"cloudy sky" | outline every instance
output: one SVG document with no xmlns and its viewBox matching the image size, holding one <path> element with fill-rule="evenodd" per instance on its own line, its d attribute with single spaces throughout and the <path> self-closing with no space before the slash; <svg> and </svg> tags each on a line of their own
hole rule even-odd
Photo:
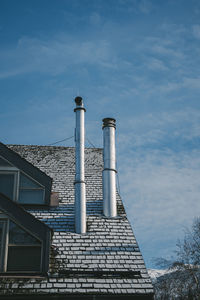
<svg viewBox="0 0 200 300">
<path fill-rule="evenodd" d="M 72 136 L 74 132 L 74 97 L 80 94 L 83 98 L 87 109 L 86 128 L 87 146 L 91 146 L 91 142 L 97 147 L 102 147 L 101 119 L 105 117 L 115 117 L 117 121 L 117 150 L 120 190 L 127 212 L 148 267 L 153 267 L 152 258 L 161 257 L 170 258 L 174 251 L 177 239 L 182 235 L 185 226 L 190 226 L 194 217 L 200 216 L 200 1 L 194 0 L 72 0 L 0 0 L 0 129 L 0 140 L 4 143 L 31 144 L 47 145 Z M 69 139 L 57 145 L 74 146 L 73 139 Z"/>
</svg>

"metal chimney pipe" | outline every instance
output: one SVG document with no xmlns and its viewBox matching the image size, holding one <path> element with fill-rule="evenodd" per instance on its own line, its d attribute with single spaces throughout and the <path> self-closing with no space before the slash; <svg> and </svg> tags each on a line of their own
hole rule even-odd
<svg viewBox="0 0 200 300">
<path fill-rule="evenodd" d="M 74 186 L 75 184 L 75 229 L 76 233 L 85 233 L 86 231 L 86 200 L 85 181 L 84 158 L 85 131 L 84 124 L 84 117 L 86 109 L 83 106 L 83 101 L 81 97 L 77 97 L 75 98 L 76 108 L 75 107 L 74 111 L 76 113 L 76 117 L 75 140 L 75 162 L 76 167 L 75 168 L 76 170 Z"/>
<path fill-rule="evenodd" d="M 103 212 L 105 216 L 109 217 L 113 217 L 117 216 L 116 190 L 116 165 L 115 142 L 115 138 L 116 120 L 112 118 L 104 118 L 103 121 L 103 143 L 104 147 L 103 154 L 104 165 L 103 176 Z"/>
</svg>

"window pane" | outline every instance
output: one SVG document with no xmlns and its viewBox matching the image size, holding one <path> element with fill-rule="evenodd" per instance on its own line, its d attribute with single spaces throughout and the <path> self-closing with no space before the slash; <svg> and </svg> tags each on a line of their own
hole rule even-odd
<svg viewBox="0 0 200 300">
<path fill-rule="evenodd" d="M 11 166 L 8 162 L 1 157 L 0 158 L 0 166 Z"/>
<path fill-rule="evenodd" d="M 3 224 L 5 223 L 1 222 L 0 223 L 0 252 L 1 250 L 2 239 L 3 233 Z"/>
<path fill-rule="evenodd" d="M 34 188 L 40 188 L 42 187 L 30 179 L 26 176 L 22 174 L 20 174 L 20 188 L 31 188 L 29 189 Z"/>
<path fill-rule="evenodd" d="M 40 241 L 39 241 L 34 237 L 22 229 L 16 224 L 14 222 L 10 221 L 9 228 L 9 244 L 24 245 L 28 245 L 33 244 L 37 245 L 40 244 Z"/>
<path fill-rule="evenodd" d="M 12 200 L 13 200 L 14 181 L 14 174 L 8 173 L 5 174 L 1 173 L 0 174 L 0 192 L 2 193 Z"/>
<path fill-rule="evenodd" d="M 9 246 L 8 249 L 8 258 L 7 271 L 40 271 L 41 253 L 41 247 L 15 246 Z"/>
<path fill-rule="evenodd" d="M 44 204 L 44 190 L 20 190 L 19 194 L 19 198 L 18 202 L 20 203 L 27 204 Z"/>
</svg>

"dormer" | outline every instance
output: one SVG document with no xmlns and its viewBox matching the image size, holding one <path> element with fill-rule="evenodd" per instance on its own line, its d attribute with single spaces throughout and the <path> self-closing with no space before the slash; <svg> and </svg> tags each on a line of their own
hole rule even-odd
<svg viewBox="0 0 200 300">
<path fill-rule="evenodd" d="M 0 193 L 0 273 L 7 274 L 14 274 L 18 275 L 23 274 L 47 273 L 49 266 L 49 256 L 51 240 L 53 232 L 47 225 L 37 219 L 32 215 L 26 211 L 19 205 L 4 195 Z"/>
<path fill-rule="evenodd" d="M 52 179 L 43 172 L 31 164 L 16 153 L 4 145 L 5 144 L 0 143 L 0 192 L 6 196 L 13 201 L 19 204 L 24 205 L 50 205 L 51 188 L 52 184 Z"/>
</svg>

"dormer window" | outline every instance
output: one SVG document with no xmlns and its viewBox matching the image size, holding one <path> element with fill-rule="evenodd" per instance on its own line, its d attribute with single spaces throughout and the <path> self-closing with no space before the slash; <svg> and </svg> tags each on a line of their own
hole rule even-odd
<svg viewBox="0 0 200 300">
<path fill-rule="evenodd" d="M 8 169 L 4 171 L 0 168 L 0 192 L 4 194 L 9 198 L 14 201 L 16 201 L 16 192 L 17 178 L 17 174 L 16 170 L 15 172 L 10 170 L 10 172 Z"/>
<path fill-rule="evenodd" d="M 15 202 L 8 198 L 4 194 L 0 193 L 0 273 L 44 273 L 48 271 L 49 265 L 49 257 L 51 241 L 53 232 L 47 225 L 40 221 Z"/>
<path fill-rule="evenodd" d="M 41 241 L 36 238 L 11 220 L 7 219 L 5 215 L 0 214 L 0 258 L 1 256 L 0 263 L 0 272 L 41 272 L 41 261 L 42 245 Z"/>
<path fill-rule="evenodd" d="M 21 173 L 20 175 L 19 192 L 18 202 L 22 204 L 43 204 L 44 202 L 44 187 L 43 187 L 26 176 Z"/>
<path fill-rule="evenodd" d="M 50 177 L 38 168 L 29 162 L 14 151 L 10 149 L 0 142 L 0 192 L 6 196 L 13 201 L 23 205 L 51 205 L 51 200 L 52 178 Z"/>
<path fill-rule="evenodd" d="M 24 230 L 18 226 L 18 225 L 11 221 L 9 221 L 9 231 L 8 252 L 7 267 L 7 271 L 40 271 L 41 263 L 41 242 Z"/>
<path fill-rule="evenodd" d="M 1 157 L 0 158 L 0 192 L 2 193 L 12 200 L 21 204 L 29 204 L 33 205 L 36 204 L 38 205 L 45 204 L 45 200 L 44 197 L 45 191 L 44 187 L 33 179 L 26 175 L 21 171 L 13 166 L 8 162 Z"/>
</svg>

